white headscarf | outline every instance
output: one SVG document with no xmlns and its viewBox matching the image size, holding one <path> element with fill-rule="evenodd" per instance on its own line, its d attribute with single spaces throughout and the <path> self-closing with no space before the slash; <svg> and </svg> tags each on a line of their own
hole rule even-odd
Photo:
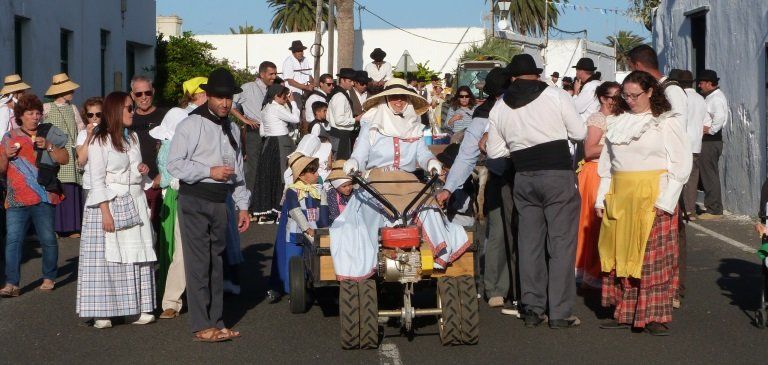
<svg viewBox="0 0 768 365">
<path fill-rule="evenodd" d="M 394 137 L 402 139 L 419 138 L 423 137 L 423 128 L 420 117 L 416 112 L 412 104 L 408 104 L 401 114 L 395 114 L 384 98 L 375 108 L 371 110 L 372 118 L 370 123 L 371 138 L 373 142 L 374 133 L 377 131 L 382 134 L 389 137 Z"/>
<path fill-rule="evenodd" d="M 149 132 L 150 136 L 158 140 L 171 140 L 175 133 L 176 128 L 181 121 L 188 117 L 189 113 L 197 107 L 194 103 L 190 103 L 188 107 L 185 109 L 179 107 L 175 107 L 169 110 L 165 115 L 160 125 L 151 129 Z M 190 110 L 190 106 L 194 106 L 195 107 Z"/>
</svg>

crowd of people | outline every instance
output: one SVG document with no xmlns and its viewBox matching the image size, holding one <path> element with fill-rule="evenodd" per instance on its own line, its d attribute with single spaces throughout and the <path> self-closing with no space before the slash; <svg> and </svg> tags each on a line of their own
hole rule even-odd
<svg viewBox="0 0 768 365">
<path fill-rule="evenodd" d="M 654 49 L 639 45 L 627 55 L 633 71 L 620 83 L 605 81 L 589 57 L 577 62 L 575 80 L 560 80 L 558 71 L 545 80 L 531 55 L 516 55 L 508 66 L 494 68 L 485 78 L 482 101 L 468 86 L 443 87 L 440 77 L 396 79 L 382 49 L 376 47 L 363 71 L 342 67 L 336 75 L 312 76 L 314 68 L 300 41 L 294 41 L 280 70 L 273 61 L 261 62 L 256 80 L 238 86 L 230 72 L 221 68 L 185 81 L 179 106 L 170 109 L 155 105 L 152 80 L 142 75 L 132 78 L 129 91 L 88 98 L 80 109 L 71 102 L 78 87 L 66 74 L 54 75 L 43 104 L 18 75 L 7 76 L 0 94 L 0 172 L 4 177 L 6 225 L 5 281 L 0 297 L 19 297 L 21 251 L 31 222 L 43 250 L 41 291 L 56 288 L 58 252 L 57 235 L 81 238 L 75 312 L 98 328 L 110 328 L 114 317 L 130 317 L 133 324 L 151 324 L 159 301 L 162 319 L 178 318 L 184 303 L 195 341 L 221 342 L 241 336 L 223 323 L 223 293 L 240 294 L 240 235 L 253 223 L 277 225 L 267 299 L 273 303 L 290 294 L 288 266 L 320 228 L 329 228 L 334 267 L 338 280 L 360 281 L 376 275 L 378 228 L 393 225 L 423 185 L 423 172 L 438 175 L 444 184 L 434 202 L 411 210 L 433 255 L 435 269 L 444 269 L 471 246 L 464 227 L 473 226 L 480 212 L 486 219 L 480 287 L 490 306 L 523 319 L 528 328 L 547 322 L 551 328 L 570 328 L 582 323 L 572 310 L 578 287 L 596 289 L 604 306 L 615 309 L 613 321 L 600 325 L 605 329 L 641 328 L 654 335 L 668 335 L 673 310 L 685 295 L 685 219 L 712 219 L 722 214 L 718 162 L 722 149 L 722 130 L 729 120 L 728 104 L 713 70 L 701 71 L 695 81 L 690 70 L 673 70 L 668 77 L 661 74 Z M 349 175 L 361 173 L 398 211 L 382 206 L 366 191 L 357 188 Z M 445 134 L 452 142 L 435 156 L 428 144 Z M 488 182 L 479 187 L 471 175 L 479 169 L 488 171 Z M 702 210 L 695 205 L 699 183 L 706 195 Z M 486 202 L 478 212 L 478 194 Z"/>
</svg>

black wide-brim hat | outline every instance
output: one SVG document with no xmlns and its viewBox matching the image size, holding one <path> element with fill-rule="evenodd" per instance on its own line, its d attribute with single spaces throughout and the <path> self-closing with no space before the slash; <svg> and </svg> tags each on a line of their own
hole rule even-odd
<svg viewBox="0 0 768 365">
<path fill-rule="evenodd" d="M 556 72 L 553 72 L 550 76 L 559 78 L 560 76 L 559 72 L 555 71 Z"/>
<path fill-rule="evenodd" d="M 374 60 L 375 61 L 382 61 L 386 56 L 386 52 L 385 52 L 380 48 L 376 48 L 370 53 L 370 58 Z"/>
<path fill-rule="evenodd" d="M 590 71 L 594 71 L 598 68 L 594 66 L 594 62 L 592 59 L 588 58 L 580 58 L 576 65 L 572 67 L 578 70 Z"/>
<path fill-rule="evenodd" d="M 362 84 L 366 84 L 372 81 L 367 72 L 368 71 L 356 71 L 354 79 L 352 80 Z"/>
<path fill-rule="evenodd" d="M 718 82 L 719 80 L 717 73 L 713 70 L 703 70 L 699 75 L 696 80 L 699 81 L 703 81 Z"/>
<path fill-rule="evenodd" d="M 531 55 L 527 54 L 519 54 L 514 56 L 507 68 L 509 72 L 511 77 L 515 77 L 523 75 L 540 75 L 544 69 L 536 67 L 535 61 Z"/>
<path fill-rule="evenodd" d="M 485 83 L 483 87 L 483 91 L 490 96 L 498 96 L 509 87 L 510 83 L 510 73 L 507 69 L 499 67 L 495 67 L 489 72 L 485 78 Z"/>
<path fill-rule="evenodd" d="M 354 69 L 350 68 L 341 68 L 336 76 L 339 78 L 344 78 L 348 79 L 355 80 L 357 73 Z"/>
<path fill-rule="evenodd" d="M 231 72 L 223 68 L 218 68 L 209 73 L 207 83 L 199 86 L 209 94 L 225 96 L 237 94 L 242 92 L 242 89 L 237 85 Z"/>
<path fill-rule="evenodd" d="M 304 46 L 300 40 L 296 40 L 294 41 L 293 41 L 289 50 L 294 51 L 292 52 L 302 51 L 308 48 Z"/>
</svg>

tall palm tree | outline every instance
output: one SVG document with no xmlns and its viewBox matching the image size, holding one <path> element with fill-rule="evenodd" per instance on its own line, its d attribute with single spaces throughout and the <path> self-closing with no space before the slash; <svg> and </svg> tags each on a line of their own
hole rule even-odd
<svg viewBox="0 0 768 365">
<path fill-rule="evenodd" d="M 338 60 L 338 68 L 348 67 L 352 69 L 354 62 L 355 35 L 354 28 L 354 0 L 335 0 L 335 5 L 337 12 L 337 16 L 338 42 L 337 48 Z"/>
<path fill-rule="evenodd" d="M 561 2 L 565 3 L 568 0 L 511 0 L 507 18 L 512 28 L 516 30 L 523 35 L 540 35 L 544 34 L 545 24 L 545 18 L 547 19 L 546 23 L 550 26 L 556 25 L 558 20 L 559 10 L 556 4 Z M 494 4 L 498 4 L 499 0 L 492 0 Z M 549 10 L 546 9 L 548 3 Z"/>
<path fill-rule="evenodd" d="M 240 25 L 237 29 L 230 27 L 229 29 L 232 35 L 233 34 L 263 34 L 264 32 L 262 28 L 259 28 L 255 29 L 253 25 L 249 25 L 245 26 Z"/>
<path fill-rule="evenodd" d="M 266 1 L 270 8 L 274 8 L 272 22 L 270 26 L 271 31 L 279 33 L 310 31 L 314 31 L 316 26 L 315 22 L 316 6 L 316 0 L 268 0 Z M 323 21 L 327 21 L 327 0 L 323 0 Z"/>
<path fill-rule="evenodd" d="M 617 69 L 620 70 L 625 71 L 629 69 L 627 61 L 627 53 L 635 47 L 645 43 L 645 37 L 637 35 L 630 31 L 620 31 L 614 36 L 607 36 L 605 45 L 616 49 L 616 55 Z"/>
<path fill-rule="evenodd" d="M 647 30 L 651 31 L 653 23 L 653 9 L 659 6 L 662 0 L 631 0 L 630 11 L 634 15 L 643 22 Z"/>
</svg>

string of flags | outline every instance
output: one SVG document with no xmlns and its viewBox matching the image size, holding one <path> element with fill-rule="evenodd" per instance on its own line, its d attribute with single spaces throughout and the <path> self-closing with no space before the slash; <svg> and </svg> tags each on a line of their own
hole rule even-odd
<svg viewBox="0 0 768 365">
<path fill-rule="evenodd" d="M 630 12 L 625 9 L 607 8 L 603 8 L 586 6 L 569 4 L 561 3 L 556 3 L 554 4 L 564 10 L 585 11 L 595 11 L 599 12 L 604 15 L 609 14 L 614 14 L 626 16 L 633 16 Z"/>
</svg>

